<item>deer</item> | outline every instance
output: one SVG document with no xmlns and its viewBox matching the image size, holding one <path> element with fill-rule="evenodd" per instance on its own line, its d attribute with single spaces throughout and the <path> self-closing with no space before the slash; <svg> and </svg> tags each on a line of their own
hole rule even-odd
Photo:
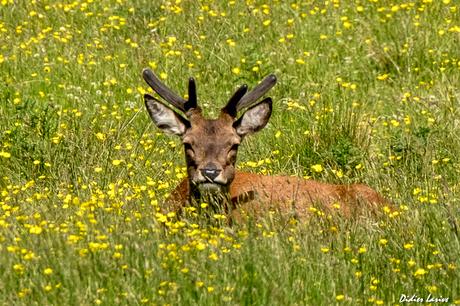
<svg viewBox="0 0 460 306">
<path fill-rule="evenodd" d="M 147 67 L 142 73 L 144 80 L 167 104 L 147 93 L 143 94 L 147 111 L 154 124 L 163 132 L 179 136 L 182 142 L 186 160 L 187 177 L 171 192 L 168 202 L 174 212 L 179 213 L 187 206 L 196 207 L 203 203 L 207 203 L 230 218 L 241 220 L 242 214 L 260 216 L 269 211 L 277 212 L 285 216 L 293 216 L 299 219 L 306 219 L 318 206 L 320 210 L 331 212 L 337 211 L 346 217 L 354 215 L 361 211 L 375 211 L 389 203 L 383 196 L 369 186 L 362 184 L 336 185 L 293 176 L 271 175 L 264 175 L 236 170 L 237 153 L 241 143 L 246 136 L 256 133 L 266 126 L 272 114 L 272 100 L 269 96 L 258 102 L 277 82 L 276 75 L 270 74 L 249 92 L 246 84 L 239 87 L 220 111 L 218 118 L 214 119 L 205 118 L 197 101 L 196 83 L 194 78 L 188 79 L 188 96 L 187 100 L 172 91 Z"/>
</svg>

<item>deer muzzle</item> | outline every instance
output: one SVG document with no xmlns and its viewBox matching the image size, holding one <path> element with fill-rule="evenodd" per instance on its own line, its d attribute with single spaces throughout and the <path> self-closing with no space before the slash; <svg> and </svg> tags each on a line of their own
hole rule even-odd
<svg viewBox="0 0 460 306">
<path fill-rule="evenodd" d="M 211 162 L 209 162 L 203 167 L 205 168 L 200 169 L 201 174 L 205 179 L 207 182 L 212 183 L 223 183 L 218 180 L 216 182 L 216 180 L 222 172 L 222 170 L 218 168 L 216 164 Z"/>
</svg>

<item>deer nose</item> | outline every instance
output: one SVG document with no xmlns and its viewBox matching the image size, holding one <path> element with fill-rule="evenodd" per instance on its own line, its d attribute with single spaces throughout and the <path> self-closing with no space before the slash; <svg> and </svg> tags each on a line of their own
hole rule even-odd
<svg viewBox="0 0 460 306">
<path fill-rule="evenodd" d="M 218 169 L 216 165 L 212 163 L 208 163 L 203 169 L 200 169 L 201 174 L 207 179 L 213 181 L 221 172 L 222 171 Z"/>
</svg>

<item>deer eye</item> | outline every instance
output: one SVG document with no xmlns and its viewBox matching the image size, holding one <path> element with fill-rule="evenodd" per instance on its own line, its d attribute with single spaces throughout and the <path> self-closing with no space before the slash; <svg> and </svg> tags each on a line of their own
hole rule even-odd
<svg viewBox="0 0 460 306">
<path fill-rule="evenodd" d="M 239 146 L 239 144 L 233 144 L 230 149 L 229 152 L 233 151 L 237 151 Z"/>
<path fill-rule="evenodd" d="M 184 143 L 184 148 L 186 153 L 193 156 L 195 153 L 191 144 L 189 143 Z"/>
<path fill-rule="evenodd" d="M 235 161 L 238 148 L 239 144 L 233 144 L 230 148 L 228 152 L 228 153 L 227 157 L 230 162 L 234 162 Z"/>
</svg>

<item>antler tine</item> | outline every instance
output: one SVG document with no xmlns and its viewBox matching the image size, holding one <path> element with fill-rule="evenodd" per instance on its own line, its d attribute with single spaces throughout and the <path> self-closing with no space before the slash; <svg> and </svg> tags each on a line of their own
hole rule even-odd
<svg viewBox="0 0 460 306">
<path fill-rule="evenodd" d="M 242 109 L 249 107 L 267 92 L 275 85 L 277 80 L 275 75 L 273 74 L 272 74 L 268 76 L 258 84 L 255 88 L 245 95 L 243 96 L 239 102 L 236 107 L 236 111 L 240 111 Z"/>
<path fill-rule="evenodd" d="M 185 104 L 185 111 L 189 111 L 188 110 L 197 108 L 197 100 L 196 85 L 195 81 L 193 77 L 191 77 L 190 79 L 189 77 L 188 94 L 188 100 Z"/>
<path fill-rule="evenodd" d="M 237 106 L 241 99 L 246 93 L 249 87 L 245 84 L 240 87 L 237 90 L 229 100 L 225 107 L 222 108 L 221 111 L 233 117 L 237 117 Z"/>
<path fill-rule="evenodd" d="M 186 105 L 187 101 L 176 94 L 164 84 L 160 80 L 153 72 L 151 69 L 145 68 L 143 71 L 143 78 L 155 92 L 156 92 L 164 99 L 172 105 L 181 111 L 186 112 L 185 103 Z"/>
</svg>

